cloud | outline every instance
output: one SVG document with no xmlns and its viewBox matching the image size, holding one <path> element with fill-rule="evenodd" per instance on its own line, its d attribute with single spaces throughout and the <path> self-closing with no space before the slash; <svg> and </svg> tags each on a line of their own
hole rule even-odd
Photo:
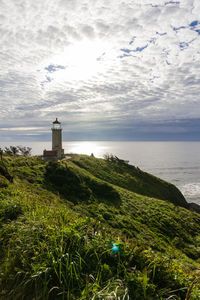
<svg viewBox="0 0 200 300">
<path fill-rule="evenodd" d="M 114 139 L 123 139 L 124 134 L 127 139 L 147 137 L 146 131 L 152 137 L 170 136 L 170 132 L 175 132 L 186 139 L 196 135 L 200 113 L 199 97 L 200 91 L 200 49 L 200 3 L 196 0 L 171 1 L 157 0 L 132 1 L 112 0 L 108 1 L 76 0 L 45 1 L 33 0 L 6 1 L 0 0 L 0 33 L 1 37 L 0 70 L 0 128 L 2 128 L 2 139 L 25 138 L 25 134 L 45 136 L 45 130 L 55 117 L 59 117 L 65 129 L 80 138 L 83 127 L 85 136 L 97 138 L 102 136 Z M 174 120 L 178 120 L 180 126 L 177 126 Z"/>
</svg>

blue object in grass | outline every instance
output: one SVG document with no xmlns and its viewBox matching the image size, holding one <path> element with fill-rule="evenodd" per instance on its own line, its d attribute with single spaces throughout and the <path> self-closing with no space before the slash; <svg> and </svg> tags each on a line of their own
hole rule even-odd
<svg viewBox="0 0 200 300">
<path fill-rule="evenodd" d="M 115 244 L 113 244 L 112 251 L 114 252 L 118 252 L 119 251 L 119 247 Z"/>
</svg>

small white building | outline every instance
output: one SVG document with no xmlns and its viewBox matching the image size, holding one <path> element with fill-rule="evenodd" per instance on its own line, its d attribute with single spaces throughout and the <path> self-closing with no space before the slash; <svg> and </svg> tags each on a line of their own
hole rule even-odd
<svg viewBox="0 0 200 300">
<path fill-rule="evenodd" d="M 46 160 L 55 160 L 64 158 L 64 149 L 62 149 L 62 129 L 61 124 L 58 120 L 57 117 L 56 119 L 53 123 L 53 125 L 51 129 L 52 131 L 52 150 L 44 150 L 43 153 L 43 158 Z"/>
</svg>

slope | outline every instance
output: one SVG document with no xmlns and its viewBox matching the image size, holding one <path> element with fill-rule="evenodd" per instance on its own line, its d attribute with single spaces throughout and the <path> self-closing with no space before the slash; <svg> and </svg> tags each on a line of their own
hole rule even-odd
<svg viewBox="0 0 200 300">
<path fill-rule="evenodd" d="M 173 186 L 122 162 L 112 162 L 85 156 L 74 155 L 68 160 L 63 160 L 59 162 L 47 163 L 37 158 L 16 156 L 4 157 L 4 163 L 9 179 L 1 189 L 0 196 L 0 246 L 0 299 L 107 299 L 108 295 L 112 299 L 166 299 L 200 299 L 200 286 L 198 280 L 198 272 L 200 265 L 200 216 L 184 208 L 185 200 L 179 191 Z M 168 186 L 171 194 L 167 194 Z M 0 175 L 5 178 L 5 173 Z"/>
</svg>

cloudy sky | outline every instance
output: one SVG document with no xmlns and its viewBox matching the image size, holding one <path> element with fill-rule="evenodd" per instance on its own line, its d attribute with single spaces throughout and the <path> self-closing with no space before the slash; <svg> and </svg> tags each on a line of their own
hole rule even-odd
<svg viewBox="0 0 200 300">
<path fill-rule="evenodd" d="M 0 141 L 51 140 L 50 124 L 57 117 L 62 121 L 65 140 L 200 140 L 200 0 L 164 1 L 160 0 L 16 0 L 0 0 Z"/>
</svg>

